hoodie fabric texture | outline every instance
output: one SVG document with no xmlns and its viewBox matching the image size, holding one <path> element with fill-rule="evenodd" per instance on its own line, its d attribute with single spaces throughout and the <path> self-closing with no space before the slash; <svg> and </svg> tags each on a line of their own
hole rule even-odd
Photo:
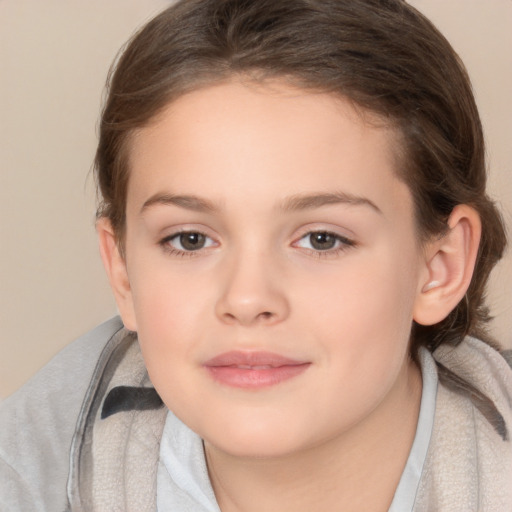
<svg viewBox="0 0 512 512">
<path fill-rule="evenodd" d="M 0 511 L 69 511 L 150 512 L 219 511 L 208 477 L 201 439 L 166 409 L 149 381 L 135 335 L 125 330 L 119 318 L 114 318 L 80 338 L 65 349 L 20 390 L 0 404 Z M 431 356 L 426 350 L 420 355 L 424 385 L 416 437 L 390 511 L 497 511 L 512 511 L 512 371 L 503 356 L 479 340 L 467 338 L 457 347 L 441 347 Z M 467 395 L 455 392 L 437 383 L 436 364 L 441 365 L 468 382 L 493 401 L 502 419 L 501 428 L 497 430 Z"/>
</svg>

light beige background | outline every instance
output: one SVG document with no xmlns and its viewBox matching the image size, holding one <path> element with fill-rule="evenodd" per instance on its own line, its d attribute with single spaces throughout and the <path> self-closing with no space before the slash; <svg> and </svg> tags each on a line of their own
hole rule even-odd
<svg viewBox="0 0 512 512">
<path fill-rule="evenodd" d="M 116 312 L 99 259 L 94 232 L 94 186 L 89 173 L 96 142 L 96 126 L 104 81 L 110 63 L 121 45 L 135 28 L 169 3 L 161 0 L 0 0 L 0 323 L 0 397 L 8 395 L 26 380 L 66 343 Z M 490 191 L 503 207 L 508 226 L 512 226 L 512 35 L 512 0 L 412 0 L 413 4 L 430 17 L 445 34 L 465 61 L 473 81 L 487 136 L 491 175 Z M 512 347 L 512 256 L 510 250 L 493 277 L 490 300 L 496 318 L 493 327 L 496 336 L 506 345 Z"/>
</svg>

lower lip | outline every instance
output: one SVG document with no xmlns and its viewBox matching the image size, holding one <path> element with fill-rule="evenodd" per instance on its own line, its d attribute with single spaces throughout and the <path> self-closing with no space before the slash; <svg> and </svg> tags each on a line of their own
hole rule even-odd
<svg viewBox="0 0 512 512">
<path fill-rule="evenodd" d="M 229 366 L 207 366 L 205 367 L 215 381 L 231 387 L 249 389 L 258 389 L 273 386 L 293 378 L 303 373 L 310 365 L 310 363 L 303 364 L 278 366 L 265 369 L 245 369 Z"/>
</svg>

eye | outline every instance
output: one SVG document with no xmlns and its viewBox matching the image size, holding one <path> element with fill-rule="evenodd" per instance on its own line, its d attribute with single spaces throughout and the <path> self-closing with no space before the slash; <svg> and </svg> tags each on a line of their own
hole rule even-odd
<svg viewBox="0 0 512 512">
<path fill-rule="evenodd" d="M 198 251 L 214 245 L 215 243 L 211 238 L 201 232 L 191 231 L 184 231 L 179 233 L 171 235 L 163 239 L 160 243 L 163 246 L 172 253 L 188 253 Z"/>
<path fill-rule="evenodd" d="M 327 252 L 332 251 L 336 252 L 354 246 L 354 242 L 340 235 L 326 231 L 316 231 L 308 233 L 298 240 L 295 245 L 299 247 L 314 251 Z"/>
</svg>

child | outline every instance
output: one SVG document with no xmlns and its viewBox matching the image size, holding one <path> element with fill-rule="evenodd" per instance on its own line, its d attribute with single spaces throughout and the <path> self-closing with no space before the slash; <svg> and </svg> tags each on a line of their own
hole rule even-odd
<svg viewBox="0 0 512 512">
<path fill-rule="evenodd" d="M 102 199 L 97 224 L 102 256 L 121 314 L 69 346 L 27 386 L 3 405 L 0 444 L 1 503 L 6 510 L 186 511 L 505 510 L 512 509 L 512 371 L 485 333 L 484 287 L 491 270 L 505 248 L 505 234 L 499 215 L 485 193 L 484 148 L 480 122 L 466 73 L 449 44 L 425 18 L 401 0 L 185 0 L 167 9 L 139 32 L 124 51 L 108 83 L 109 92 L 102 118 L 95 168 Z"/>
</svg>

